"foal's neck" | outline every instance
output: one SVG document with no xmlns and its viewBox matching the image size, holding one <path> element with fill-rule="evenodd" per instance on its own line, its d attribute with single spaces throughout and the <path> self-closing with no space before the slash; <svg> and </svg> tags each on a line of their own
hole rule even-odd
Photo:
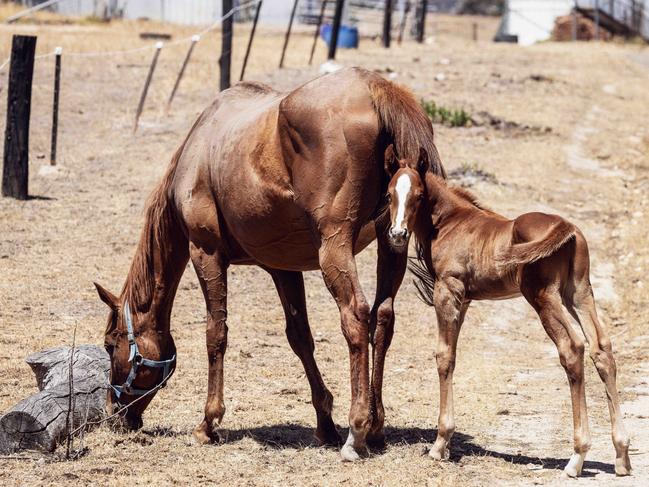
<svg viewBox="0 0 649 487">
<path fill-rule="evenodd" d="M 426 191 L 428 195 L 428 200 L 429 208 L 427 220 L 438 232 L 446 226 L 453 223 L 458 214 L 463 214 L 482 211 L 477 205 L 472 195 L 466 191 L 449 186 L 445 180 L 438 176 L 431 174 L 426 174 Z"/>
</svg>

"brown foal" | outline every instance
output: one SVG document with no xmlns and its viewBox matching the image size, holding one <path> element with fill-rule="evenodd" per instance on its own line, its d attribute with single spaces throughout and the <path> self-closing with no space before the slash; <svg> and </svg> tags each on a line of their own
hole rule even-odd
<svg viewBox="0 0 649 487">
<path fill-rule="evenodd" d="M 448 458 L 450 441 L 455 428 L 452 385 L 458 335 L 471 300 L 505 299 L 523 295 L 536 311 L 546 331 L 557 347 L 561 363 L 567 373 L 571 394 L 574 424 L 574 453 L 563 472 L 572 477 L 580 475 L 585 456 L 590 446 L 584 383 L 584 339 L 575 332 L 563 308 L 579 323 L 589 347 L 590 355 L 605 386 L 612 426 L 612 438 L 616 453 L 615 468 L 616 475 L 630 475 L 631 467 L 628 453 L 629 439 L 622 420 L 616 384 L 616 365 L 607 331 L 598 319 L 589 274 L 589 253 L 585 237 L 575 226 L 558 216 L 539 213 L 529 213 L 510 220 L 480 206 L 469 192 L 449 185 L 442 179 L 430 173 L 424 175 L 425 196 L 420 204 L 408 206 L 405 210 L 418 212 L 413 227 L 417 242 L 418 257 L 410 267 L 418 279 L 416 284 L 422 298 L 428 304 L 435 307 L 438 325 L 437 365 L 440 383 L 440 406 L 437 438 L 430 452 L 431 457 L 439 459 Z M 402 178 L 408 177 L 414 187 L 421 174 L 413 168 L 413 161 L 401 161 Z M 406 214 L 406 218 L 413 219 L 413 214 Z M 386 163 L 392 156 L 386 153 Z M 390 209 L 394 219 L 394 204 Z"/>
</svg>

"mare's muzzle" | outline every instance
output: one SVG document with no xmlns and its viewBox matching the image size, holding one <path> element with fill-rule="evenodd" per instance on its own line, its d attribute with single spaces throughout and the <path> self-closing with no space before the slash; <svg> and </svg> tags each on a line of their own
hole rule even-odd
<svg viewBox="0 0 649 487">
<path fill-rule="evenodd" d="M 176 357 L 175 353 L 170 359 L 164 360 L 152 360 L 145 358 L 140 354 L 135 338 L 131 314 L 128 302 L 126 300 L 124 308 L 124 316 L 127 326 L 127 335 L 129 346 L 129 357 L 128 362 L 132 365 L 125 382 L 121 385 L 110 384 L 116 404 L 121 407 L 126 406 L 119 401 L 122 394 L 140 397 L 148 394 L 165 386 L 167 381 L 171 376 L 175 369 Z M 139 389 L 132 386 L 133 381 L 137 378 L 138 371 L 141 366 L 152 368 L 158 368 L 162 369 L 162 376 L 160 380 L 156 385 L 149 389 Z"/>
</svg>

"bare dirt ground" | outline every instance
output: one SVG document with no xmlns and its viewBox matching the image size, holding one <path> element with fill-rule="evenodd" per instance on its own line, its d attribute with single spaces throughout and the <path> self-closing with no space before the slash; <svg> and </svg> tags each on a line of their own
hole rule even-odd
<svg viewBox="0 0 649 487">
<path fill-rule="evenodd" d="M 192 441 L 191 430 L 202 417 L 207 375 L 204 342 L 204 304 L 193 271 L 189 270 L 181 283 L 171 321 L 178 352 L 178 370 L 169 386 L 157 396 L 145 414 L 143 431 L 125 434 L 101 428 L 84 437 L 89 453 L 73 463 L 35 456 L 0 460 L 0 481 L 6 485 L 96 484 L 345 485 L 553 485 L 561 482 L 560 473 L 572 451 L 572 424 L 568 386 L 555 349 L 524 300 L 473 304 L 461 336 L 455 378 L 457 432 L 453 441 L 451 462 L 436 463 L 422 453 L 435 438 L 438 398 L 434 356 L 436 333 L 433 311 L 418 300 L 408 276 L 396 303 L 397 329 L 386 367 L 385 390 L 388 448 L 356 464 L 342 464 L 337 450 L 316 447 L 311 437 L 315 421 L 306 379 L 285 338 L 283 314 L 269 276 L 258 268 L 234 267 L 229 276 L 229 348 L 226 358 L 226 414 L 222 426 L 223 444 L 200 447 Z M 437 144 L 448 170 L 482 169 L 494 177 L 474 180 L 473 189 L 485 204 L 509 216 L 532 210 L 555 212 L 572 219 L 590 240 L 594 286 L 602 319 L 609 325 L 618 360 L 619 384 L 627 426 L 632 436 L 633 478 L 615 479 L 604 389 L 590 361 L 587 365 L 587 391 L 593 441 L 582 479 L 567 481 L 568 485 L 645 485 L 649 476 L 649 338 L 645 272 L 649 259 L 646 230 L 649 226 L 649 49 L 637 45 L 545 43 L 528 48 L 493 44 L 485 40 L 495 27 L 492 21 L 483 23 L 484 42 L 469 41 L 471 19 L 436 18 L 428 31 L 436 33 L 425 46 L 409 42 L 386 51 L 367 39 L 358 51 L 340 51 L 340 63 L 379 70 L 441 105 L 482 112 L 531 128 L 436 127 Z M 29 202 L 0 199 L 0 413 L 37 389 L 24 358 L 29 352 L 69 343 L 76 325 L 78 343 L 101 343 L 107 310 L 94 293 L 94 279 L 116 292 L 121 288 L 139 235 L 144 201 L 194 120 L 216 93 L 218 36 L 210 33 L 199 45 L 169 117 L 162 110 L 187 45 L 163 50 L 138 135 L 132 136 L 133 113 L 152 51 L 108 58 L 64 56 L 59 166 L 53 171 L 47 166 L 51 110 L 52 58 L 37 59 L 33 95 Z M 338 311 L 317 272 L 306 274 L 309 313 L 316 341 L 317 359 L 335 399 L 334 419 L 344 434 L 349 401 L 347 346 L 340 332 Z M 139 47 L 138 30 L 165 29 L 177 38 L 191 34 L 191 29 L 128 23 L 108 25 L 87 24 L 0 27 L 0 58 L 7 57 L 12 32 L 38 33 L 38 54 L 62 44 L 64 53 Z M 317 68 L 304 68 L 310 46 L 307 34 L 294 37 L 284 71 L 276 70 L 282 37 L 264 29 L 255 44 L 249 77 L 288 89 L 317 75 Z M 375 248 L 371 247 L 357 258 L 366 296 L 373 297 Z M 243 54 L 245 30 L 235 38 L 235 74 Z M 6 68 L 0 81 L 0 113 L 5 113 Z M 324 60 L 324 47 L 319 46 L 317 61 Z"/>
</svg>

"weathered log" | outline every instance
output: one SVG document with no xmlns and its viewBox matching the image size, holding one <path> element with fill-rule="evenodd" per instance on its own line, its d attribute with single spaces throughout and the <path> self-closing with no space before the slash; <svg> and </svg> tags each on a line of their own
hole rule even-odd
<svg viewBox="0 0 649 487">
<path fill-rule="evenodd" d="M 40 391 L 22 401 L 0 418 L 0 452 L 5 454 L 23 450 L 41 450 L 51 452 L 68 435 L 68 414 L 70 399 L 69 367 L 70 363 L 70 347 L 58 347 L 30 355 L 26 360 L 34 372 Z M 86 422 L 100 419 L 105 413 L 110 361 L 106 352 L 97 346 L 83 345 L 75 349 L 72 362 L 73 382 L 73 410 L 71 416 L 72 429 Z"/>
</svg>

